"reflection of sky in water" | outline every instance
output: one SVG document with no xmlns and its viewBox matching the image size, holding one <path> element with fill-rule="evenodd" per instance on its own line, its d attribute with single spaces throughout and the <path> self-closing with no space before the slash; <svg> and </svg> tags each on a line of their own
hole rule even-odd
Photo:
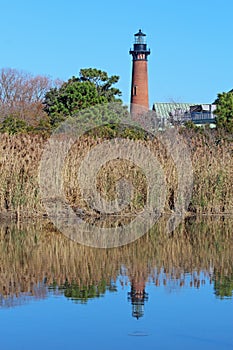
<svg viewBox="0 0 233 350">
<path fill-rule="evenodd" d="M 120 345 L 129 349 L 134 348 L 138 349 L 142 347 L 165 349 L 175 348 L 180 349 L 230 349 L 233 344 L 232 339 L 232 300 L 221 300 L 214 297 L 213 286 L 207 282 L 203 288 L 178 287 L 168 293 L 167 286 L 156 287 L 153 283 L 148 283 L 145 288 L 149 295 L 149 299 L 145 304 L 145 312 L 143 317 L 137 320 L 131 316 L 131 305 L 127 298 L 127 293 L 130 289 L 130 285 L 122 287 L 118 279 L 117 284 L 117 293 L 106 292 L 103 298 L 90 299 L 87 304 L 77 304 L 61 295 L 54 296 L 51 292 L 47 299 L 43 299 L 15 308 L 1 310 L 1 349 L 16 349 L 20 343 L 22 349 L 51 349 L 78 348 L 83 347 L 87 349 L 118 349 Z"/>
</svg>

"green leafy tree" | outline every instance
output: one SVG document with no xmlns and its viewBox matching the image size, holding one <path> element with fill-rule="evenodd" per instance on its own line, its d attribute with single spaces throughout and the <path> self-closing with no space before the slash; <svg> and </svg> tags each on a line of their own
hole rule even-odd
<svg viewBox="0 0 233 350">
<path fill-rule="evenodd" d="M 117 83 L 119 80 L 119 76 L 114 75 L 110 77 L 108 77 L 107 73 L 103 71 L 96 69 L 89 68 L 87 69 L 81 69 L 80 72 L 80 81 L 84 81 L 82 82 L 88 81 L 94 84 L 95 85 L 99 96 L 102 96 L 106 98 L 108 102 L 115 102 L 118 100 L 116 96 L 121 96 L 121 91 L 118 89 L 112 86 L 112 85 Z"/>
<path fill-rule="evenodd" d="M 219 128 L 223 128 L 227 131 L 229 132 L 233 132 L 233 90 L 231 90 L 231 91 L 218 94 L 218 98 L 215 102 L 217 106 L 216 111 L 215 110 L 217 127 Z"/>
<path fill-rule="evenodd" d="M 80 72 L 79 77 L 73 77 L 66 82 L 59 88 L 52 88 L 46 93 L 44 101 L 44 108 L 48 115 L 49 116 L 52 127 L 56 127 L 60 122 L 71 116 L 75 116 L 81 110 L 89 108 L 100 104 L 104 104 L 110 102 L 121 102 L 121 100 L 117 97 L 121 95 L 120 90 L 112 86 L 114 84 L 118 82 L 119 78 L 118 76 L 114 76 L 108 77 L 107 73 L 100 70 L 90 68 L 88 69 L 81 69 Z"/>
<path fill-rule="evenodd" d="M 28 132 L 33 130 L 32 126 L 28 125 L 24 120 L 17 118 L 13 116 L 8 116 L 10 117 L 5 118 L 1 124 L 0 125 L 0 132 L 3 133 L 7 133 L 11 135 L 18 133 L 23 133 Z"/>
</svg>

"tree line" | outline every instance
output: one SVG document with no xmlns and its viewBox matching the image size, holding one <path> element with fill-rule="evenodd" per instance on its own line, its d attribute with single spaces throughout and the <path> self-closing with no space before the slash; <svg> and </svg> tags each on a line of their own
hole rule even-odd
<svg viewBox="0 0 233 350">
<path fill-rule="evenodd" d="M 121 91 L 114 86 L 119 80 L 119 76 L 116 75 L 110 76 L 105 72 L 95 68 L 81 69 L 78 76 L 74 76 L 65 82 L 60 80 L 53 80 L 46 76 L 34 76 L 26 72 L 4 67 L 0 72 L 0 131 L 12 134 L 19 132 L 40 132 L 45 131 L 49 133 L 68 117 L 74 116 L 81 110 L 104 103 L 117 102 L 122 105 L 121 95 Z"/>
<path fill-rule="evenodd" d="M 49 133 L 68 117 L 75 116 L 81 110 L 106 103 L 117 102 L 122 105 L 121 95 L 121 91 L 115 87 L 119 80 L 119 76 L 115 75 L 110 76 L 104 71 L 94 68 L 81 69 L 78 76 L 74 76 L 67 81 L 54 80 L 49 77 L 39 75 L 35 76 L 29 73 L 10 68 L 2 68 L 0 71 L 0 132 L 6 132 L 12 134 L 19 132 L 45 132 Z M 216 112 L 216 121 L 218 129 L 223 129 L 229 132 L 233 132 L 233 90 L 227 92 L 219 93 L 215 102 L 217 106 Z"/>
</svg>

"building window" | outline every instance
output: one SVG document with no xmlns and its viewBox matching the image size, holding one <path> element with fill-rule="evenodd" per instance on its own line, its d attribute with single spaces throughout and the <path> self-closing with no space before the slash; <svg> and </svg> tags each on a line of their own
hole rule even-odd
<svg viewBox="0 0 233 350">
<path fill-rule="evenodd" d="M 136 96 L 137 94 L 137 86 L 135 84 L 133 87 L 133 96 Z"/>
</svg>

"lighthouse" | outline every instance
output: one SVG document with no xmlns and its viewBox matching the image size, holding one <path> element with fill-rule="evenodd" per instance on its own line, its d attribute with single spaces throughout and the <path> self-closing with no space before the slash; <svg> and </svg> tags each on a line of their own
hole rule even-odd
<svg viewBox="0 0 233 350">
<path fill-rule="evenodd" d="M 147 58 L 150 54 L 150 49 L 147 48 L 146 38 L 146 34 L 142 33 L 141 29 L 133 36 L 135 37 L 133 47 L 129 52 L 132 56 L 132 73 L 131 96 L 131 104 L 130 111 L 132 116 L 137 116 L 138 114 L 142 114 L 149 110 L 149 105 L 148 82 L 148 77 Z"/>
</svg>

